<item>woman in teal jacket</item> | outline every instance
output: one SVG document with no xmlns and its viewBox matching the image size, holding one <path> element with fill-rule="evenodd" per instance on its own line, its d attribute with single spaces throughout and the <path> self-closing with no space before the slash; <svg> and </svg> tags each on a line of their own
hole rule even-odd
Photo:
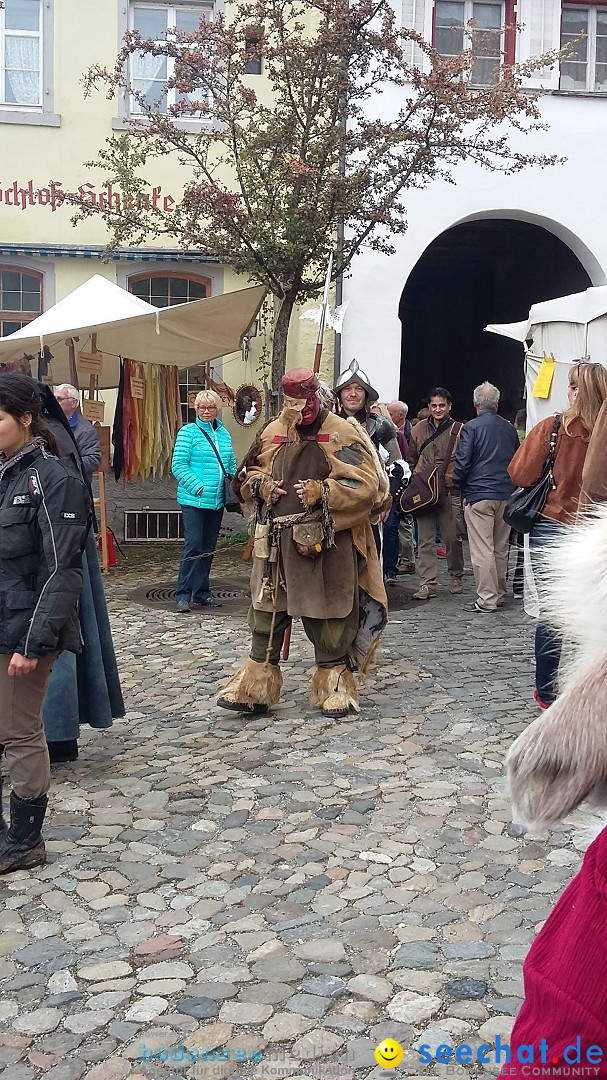
<svg viewBox="0 0 607 1080">
<path fill-rule="evenodd" d="M 178 481 L 177 500 L 181 506 L 184 530 L 184 542 L 179 570 L 176 596 L 178 612 L 189 612 L 191 603 L 207 607 L 220 607 L 221 603 L 212 593 L 209 586 L 210 569 L 221 525 L 224 507 L 224 475 L 217 454 L 227 474 L 235 474 L 236 462 L 230 434 L 218 417 L 222 403 L 218 394 L 210 390 L 199 391 L 195 401 L 197 420 L 184 426 L 178 433 L 172 460 L 172 472 Z"/>
</svg>

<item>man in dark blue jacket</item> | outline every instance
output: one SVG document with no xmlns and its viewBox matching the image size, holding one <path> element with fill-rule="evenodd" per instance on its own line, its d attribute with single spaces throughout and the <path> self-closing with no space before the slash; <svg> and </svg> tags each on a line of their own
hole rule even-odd
<svg viewBox="0 0 607 1080">
<path fill-rule="evenodd" d="M 500 390 L 486 381 L 474 390 L 473 401 L 478 416 L 465 425 L 459 441 L 453 475 L 454 486 L 459 488 L 464 498 L 464 512 L 478 599 L 466 609 L 478 612 L 494 612 L 503 604 L 506 593 L 506 583 L 510 530 L 503 517 L 506 502 L 514 490 L 514 486 L 508 475 L 508 466 L 519 445 L 518 435 L 513 425 L 497 414 Z"/>
</svg>

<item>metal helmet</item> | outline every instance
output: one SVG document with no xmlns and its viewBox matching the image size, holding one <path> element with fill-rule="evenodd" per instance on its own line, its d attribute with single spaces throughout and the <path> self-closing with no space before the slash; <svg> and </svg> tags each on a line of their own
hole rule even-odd
<svg viewBox="0 0 607 1080">
<path fill-rule="evenodd" d="M 366 373 L 360 369 L 357 360 L 353 359 L 349 366 L 339 377 L 332 392 L 337 396 L 347 385 L 356 384 L 362 387 L 367 394 L 367 403 L 371 404 L 377 401 L 379 397 L 378 392 L 373 388 Z"/>
</svg>

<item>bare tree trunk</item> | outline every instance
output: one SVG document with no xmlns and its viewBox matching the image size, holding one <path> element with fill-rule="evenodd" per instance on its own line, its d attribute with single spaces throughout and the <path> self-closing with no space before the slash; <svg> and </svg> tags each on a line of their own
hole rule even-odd
<svg viewBox="0 0 607 1080">
<path fill-rule="evenodd" d="M 283 299 L 274 329 L 272 351 L 271 389 L 273 401 L 273 410 L 275 414 L 279 411 L 282 394 L 281 381 L 286 369 L 287 343 L 290 321 L 297 294 L 296 288 L 291 288 Z"/>
</svg>

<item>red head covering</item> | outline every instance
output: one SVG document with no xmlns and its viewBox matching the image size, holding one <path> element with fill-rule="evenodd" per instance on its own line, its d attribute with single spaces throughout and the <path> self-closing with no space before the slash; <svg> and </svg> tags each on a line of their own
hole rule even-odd
<svg viewBox="0 0 607 1080">
<path fill-rule="evenodd" d="M 319 381 L 315 373 L 311 370 L 306 368 L 300 367 L 287 372 L 282 379 L 282 388 L 285 396 L 298 399 L 306 399 L 318 389 L 320 385 Z"/>
</svg>

